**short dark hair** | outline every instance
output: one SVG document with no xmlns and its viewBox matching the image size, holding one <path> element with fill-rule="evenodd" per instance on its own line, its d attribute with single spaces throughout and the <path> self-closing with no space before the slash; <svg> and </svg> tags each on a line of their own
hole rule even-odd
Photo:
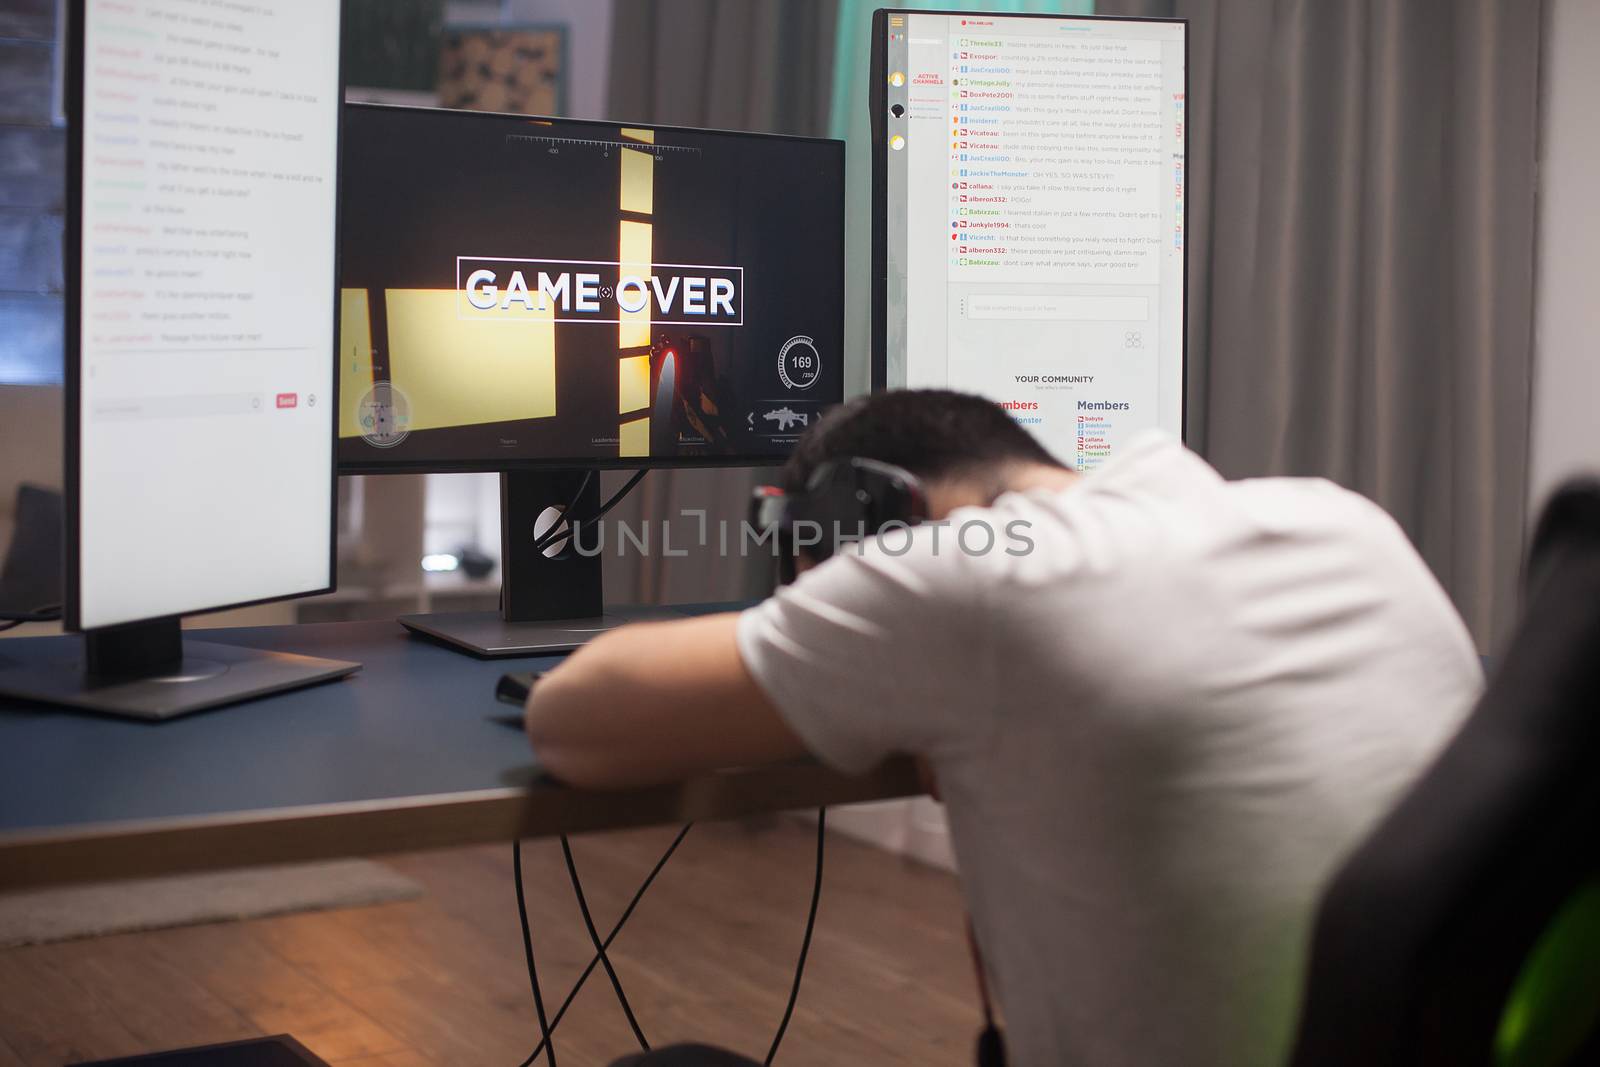
<svg viewBox="0 0 1600 1067">
<path fill-rule="evenodd" d="M 895 390 L 865 395 L 835 408 L 806 431 L 783 469 L 783 485 L 790 493 L 800 491 L 821 463 L 845 457 L 865 458 L 901 467 L 925 482 L 972 476 L 990 477 L 1005 465 L 1024 462 L 1063 467 L 1035 438 L 998 404 L 978 396 L 946 390 Z"/>
</svg>

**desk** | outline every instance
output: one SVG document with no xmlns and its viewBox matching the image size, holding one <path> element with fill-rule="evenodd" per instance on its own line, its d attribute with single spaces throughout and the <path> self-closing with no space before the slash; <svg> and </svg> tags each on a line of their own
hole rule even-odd
<svg viewBox="0 0 1600 1067">
<path fill-rule="evenodd" d="M 343 680 L 160 723 L 103 718 L 0 700 L 0 889 L 447 847 L 567 833 L 673 823 L 916 795 L 921 791 L 910 760 L 893 760 L 864 777 L 845 776 L 811 761 L 722 772 L 670 786 L 604 793 L 575 790 L 541 779 L 525 736 L 486 718 L 511 710 L 493 699 L 493 683 L 506 671 L 549 668 L 559 657 L 481 661 L 411 635 L 391 621 L 187 631 L 199 639 L 362 662 L 363 670 Z M 74 657 L 79 645 L 75 636 L 0 641 L 0 666 Z"/>
</svg>

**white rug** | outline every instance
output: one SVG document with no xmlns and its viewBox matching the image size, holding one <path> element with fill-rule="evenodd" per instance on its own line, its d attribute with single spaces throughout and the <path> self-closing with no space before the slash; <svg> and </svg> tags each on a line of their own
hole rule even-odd
<svg viewBox="0 0 1600 1067">
<path fill-rule="evenodd" d="M 223 921 L 415 899 L 424 892 L 418 883 L 381 864 L 362 859 L 289 865 L 43 889 L 0 894 L 0 948 Z"/>
</svg>

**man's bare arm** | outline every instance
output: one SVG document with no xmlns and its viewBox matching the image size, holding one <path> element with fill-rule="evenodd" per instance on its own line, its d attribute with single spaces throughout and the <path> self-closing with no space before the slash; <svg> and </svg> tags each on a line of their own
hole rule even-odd
<svg viewBox="0 0 1600 1067">
<path fill-rule="evenodd" d="M 544 769 L 564 781 L 580 787 L 611 788 L 668 782 L 713 769 L 778 761 L 803 755 L 806 750 L 744 668 L 736 643 L 736 613 L 676 621 L 633 625 L 597 637 L 536 683 L 526 709 L 526 729 Z"/>
</svg>

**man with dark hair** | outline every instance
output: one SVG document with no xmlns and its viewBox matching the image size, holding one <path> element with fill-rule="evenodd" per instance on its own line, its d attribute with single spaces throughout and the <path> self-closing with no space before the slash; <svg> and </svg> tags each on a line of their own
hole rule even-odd
<svg viewBox="0 0 1600 1067">
<path fill-rule="evenodd" d="M 803 436 L 782 471 L 785 488 L 794 493 L 803 489 L 818 466 L 828 460 L 853 456 L 895 465 L 934 485 L 963 475 L 996 484 L 991 500 L 1002 490 L 998 482 L 1009 468 L 1036 466 L 1065 472 L 1065 468 L 1001 407 L 975 396 L 942 390 L 898 391 L 865 395 L 834 410 Z"/>
<path fill-rule="evenodd" d="M 627 628 L 595 640 L 538 683 L 527 709 L 527 728 L 544 767 L 572 783 L 602 788 L 665 781 L 708 769 L 813 755 L 842 770 L 863 771 L 891 753 L 911 753 L 926 765 L 944 800 L 978 947 L 1005 1019 L 1013 1065 L 1248 1067 L 1281 1063 L 1289 1043 L 1314 905 L 1328 875 L 1456 729 L 1482 686 L 1478 659 L 1458 615 L 1397 526 L 1376 506 L 1321 479 L 1226 480 L 1175 441 L 1155 433 L 1133 439 L 1102 469 L 1080 476 L 1060 465 L 996 404 L 946 391 L 876 394 L 836 409 L 807 432 L 784 474 L 790 489 L 803 487 L 821 462 L 858 457 L 902 467 L 922 483 L 930 521 L 842 549 L 748 612 Z M 975 524 L 996 536 L 961 538 Z"/>
</svg>

